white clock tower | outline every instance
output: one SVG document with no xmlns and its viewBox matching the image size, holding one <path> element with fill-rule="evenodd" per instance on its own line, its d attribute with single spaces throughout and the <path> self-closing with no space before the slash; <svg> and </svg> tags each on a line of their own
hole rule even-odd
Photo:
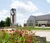
<svg viewBox="0 0 50 43">
<path fill-rule="evenodd" d="M 11 23 L 11 25 L 15 25 L 16 23 L 16 9 L 12 8 L 10 11 Z"/>
</svg>

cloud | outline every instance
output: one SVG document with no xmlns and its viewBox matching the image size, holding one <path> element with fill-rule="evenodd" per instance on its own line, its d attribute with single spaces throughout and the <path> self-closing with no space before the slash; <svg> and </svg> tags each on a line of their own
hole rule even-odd
<svg viewBox="0 0 50 43">
<path fill-rule="evenodd" d="M 25 24 L 28 18 L 28 16 L 25 16 L 21 13 L 17 12 L 16 17 L 16 23 L 21 24 L 23 27 L 24 22 Z"/>
<path fill-rule="evenodd" d="M 4 9 L 1 11 L 0 12 L 0 20 L 5 20 L 5 18 L 9 16 L 8 13 L 8 11 Z"/>
<path fill-rule="evenodd" d="M 37 16 L 44 15 L 43 13 L 40 12 L 32 14 L 33 16 Z"/>
<path fill-rule="evenodd" d="M 50 14 L 50 11 L 48 11 L 48 14 Z"/>
<path fill-rule="evenodd" d="M 30 1 L 27 2 L 27 3 L 20 1 L 13 0 L 12 4 L 9 6 L 12 8 L 16 8 L 16 13 L 17 11 L 16 18 L 16 22 L 22 25 L 23 27 L 24 22 L 25 24 L 27 20 L 30 14 L 30 13 L 33 14 L 30 12 L 34 12 L 38 10 L 39 10 L 35 4 L 34 4 Z M 26 14 L 27 14 L 27 15 L 26 16 Z"/>
<path fill-rule="evenodd" d="M 13 2 L 17 0 L 12 0 L 12 2 Z"/>
<path fill-rule="evenodd" d="M 42 12 L 38 12 L 31 15 L 35 16 L 38 16 L 43 15 L 50 14 L 50 11 L 44 13 Z"/>
<path fill-rule="evenodd" d="M 8 13 L 8 11 L 4 9 L 1 11 L 0 10 L 0 15 L 4 15 Z"/>
<path fill-rule="evenodd" d="M 25 11 L 34 12 L 38 10 L 37 6 L 30 1 L 29 1 L 26 3 L 19 1 L 14 1 L 10 6 L 12 7 L 10 8 L 14 8 L 18 9 L 19 8 L 23 8 Z"/>
<path fill-rule="evenodd" d="M 50 3 L 50 0 L 47 0 L 48 3 Z"/>
<path fill-rule="evenodd" d="M 11 1 L 13 2 L 14 0 Z"/>
</svg>

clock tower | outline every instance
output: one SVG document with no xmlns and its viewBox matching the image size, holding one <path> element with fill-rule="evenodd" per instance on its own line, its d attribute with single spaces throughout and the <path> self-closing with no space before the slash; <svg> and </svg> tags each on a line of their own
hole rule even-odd
<svg viewBox="0 0 50 43">
<path fill-rule="evenodd" d="M 16 9 L 12 8 L 10 11 L 11 23 L 11 25 L 15 25 L 16 23 Z"/>
</svg>

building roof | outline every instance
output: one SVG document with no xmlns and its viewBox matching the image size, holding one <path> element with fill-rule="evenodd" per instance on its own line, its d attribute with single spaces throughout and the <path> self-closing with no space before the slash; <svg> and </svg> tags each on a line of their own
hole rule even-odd
<svg viewBox="0 0 50 43">
<path fill-rule="evenodd" d="M 34 19 L 38 21 L 39 19 L 39 21 L 44 20 L 49 20 L 50 22 L 50 14 L 45 14 L 47 15 L 35 16 L 30 16 L 28 20 L 33 20 Z"/>
<path fill-rule="evenodd" d="M 35 18 L 35 16 L 31 16 L 27 19 L 30 20 L 36 19 Z"/>
<path fill-rule="evenodd" d="M 36 16 L 36 20 L 50 20 L 50 14 L 48 14 L 46 15 Z"/>
</svg>

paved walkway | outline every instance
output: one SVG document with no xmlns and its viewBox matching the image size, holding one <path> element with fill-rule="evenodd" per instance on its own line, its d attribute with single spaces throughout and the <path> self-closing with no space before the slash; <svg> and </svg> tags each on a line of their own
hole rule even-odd
<svg viewBox="0 0 50 43">
<path fill-rule="evenodd" d="M 46 40 L 49 41 L 50 41 L 50 30 L 33 30 L 31 31 L 37 35 L 37 36 L 46 37 Z"/>
<path fill-rule="evenodd" d="M 43 28 L 41 27 L 36 26 L 35 28 Z M 44 27 L 44 28 L 48 28 L 50 28 L 50 27 Z"/>
</svg>

